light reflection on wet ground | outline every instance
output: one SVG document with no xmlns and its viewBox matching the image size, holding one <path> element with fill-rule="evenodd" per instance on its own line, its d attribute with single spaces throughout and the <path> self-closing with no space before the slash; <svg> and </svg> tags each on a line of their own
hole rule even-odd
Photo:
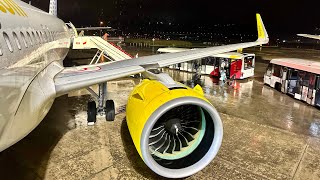
<svg viewBox="0 0 320 180">
<path fill-rule="evenodd" d="M 300 134 L 308 135 L 316 137 L 320 137 L 320 110 L 303 102 L 293 99 L 292 97 L 277 91 L 263 84 L 263 74 L 268 64 L 260 61 L 256 63 L 255 77 L 244 80 L 236 80 L 235 86 L 234 88 L 227 85 L 223 86 L 223 87 L 218 84 L 218 80 L 207 76 L 201 76 L 200 84 L 203 88 L 206 96 L 217 109 L 221 113 L 244 119 L 262 124 L 269 125 Z M 191 83 L 194 75 L 191 73 L 166 69 L 166 72 L 177 81 L 185 82 L 186 85 L 193 87 L 196 83 Z"/>
<path fill-rule="evenodd" d="M 208 76 L 202 76 L 201 82 L 207 97 L 216 108 L 220 114 L 224 124 L 224 139 L 220 151 L 215 159 L 204 170 L 186 179 L 320 179 L 320 117 L 319 110 L 263 85 L 262 76 L 267 64 L 259 61 L 256 65 L 255 77 L 247 80 L 237 81 L 235 88 L 216 85 Z M 127 126 L 123 109 L 130 92 L 140 81 L 139 79 L 126 78 L 108 83 L 108 99 L 114 99 L 118 113 L 114 122 L 106 122 L 103 117 L 99 117 L 96 125 L 92 127 L 86 126 L 86 104 L 91 98 L 86 90 L 75 91 L 66 96 L 61 97 L 56 100 L 50 112 L 39 126 L 31 134 L 15 145 L 0 154 L 0 169 L 1 179 L 148 179 L 162 179 L 151 171 L 143 162 L 136 151 L 131 139 Z M 166 70 L 175 80 L 190 83 L 193 75 L 189 73 Z M 83 59 L 76 64 L 84 64 L 87 59 Z"/>
</svg>

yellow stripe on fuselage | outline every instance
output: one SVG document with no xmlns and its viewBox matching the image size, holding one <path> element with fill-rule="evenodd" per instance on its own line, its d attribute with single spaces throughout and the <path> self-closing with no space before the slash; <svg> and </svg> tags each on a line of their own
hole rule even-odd
<svg viewBox="0 0 320 180">
<path fill-rule="evenodd" d="M 16 3 L 12 0 L 0 0 L 0 12 L 6 13 L 8 12 L 13 15 L 17 15 L 27 17 L 27 15 L 21 7 Z"/>
</svg>

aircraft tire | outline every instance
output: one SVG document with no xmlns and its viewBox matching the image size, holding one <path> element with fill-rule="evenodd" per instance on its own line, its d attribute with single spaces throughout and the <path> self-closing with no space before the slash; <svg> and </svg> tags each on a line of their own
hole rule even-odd
<svg viewBox="0 0 320 180">
<path fill-rule="evenodd" d="M 107 100 L 106 103 L 106 113 L 105 118 L 106 116 L 106 121 L 114 121 L 115 117 L 115 108 L 114 101 L 112 100 Z"/>
<path fill-rule="evenodd" d="M 91 123 L 93 123 L 93 125 L 96 121 L 97 110 L 95 101 L 90 101 L 88 102 L 87 111 L 87 120 L 88 124 Z"/>
</svg>

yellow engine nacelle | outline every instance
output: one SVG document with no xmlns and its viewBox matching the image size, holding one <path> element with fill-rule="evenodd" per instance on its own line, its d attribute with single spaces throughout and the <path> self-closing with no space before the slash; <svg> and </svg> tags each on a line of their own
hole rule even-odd
<svg viewBox="0 0 320 180">
<path fill-rule="evenodd" d="M 133 90 L 129 98 L 127 106 L 127 122 L 133 141 L 138 152 L 148 167 L 158 174 L 165 177 L 172 178 L 180 178 L 189 176 L 201 170 L 209 164 L 216 155 L 221 145 L 223 134 L 223 129 L 222 122 L 218 113 L 215 109 L 204 96 L 201 86 L 197 86 L 193 89 L 187 87 L 179 84 L 177 87 L 169 88 L 160 82 L 155 80 L 145 80 Z"/>
</svg>

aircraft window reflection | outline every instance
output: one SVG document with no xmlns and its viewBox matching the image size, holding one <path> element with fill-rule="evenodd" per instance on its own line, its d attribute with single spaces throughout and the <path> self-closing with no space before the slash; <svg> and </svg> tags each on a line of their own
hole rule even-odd
<svg viewBox="0 0 320 180">
<path fill-rule="evenodd" d="M 48 30 L 46 30 L 45 33 L 48 40 L 49 43 L 51 41 L 50 34 Z"/>
<path fill-rule="evenodd" d="M 3 32 L 3 36 L 6 42 L 8 48 L 11 53 L 13 52 L 13 49 L 8 35 L 6 34 L 8 33 Z"/>
<path fill-rule="evenodd" d="M 20 51 L 21 49 L 21 47 L 20 42 L 18 38 L 16 33 L 14 32 L 13 31 L 13 36 L 17 46 Z"/>
<path fill-rule="evenodd" d="M 36 31 L 37 41 L 38 39 L 38 44 L 41 44 L 42 43 L 41 40 L 40 36 L 38 31 Z"/>
<path fill-rule="evenodd" d="M 42 31 L 42 34 L 46 43 L 47 41 L 48 43 L 48 39 L 45 31 Z"/>
<path fill-rule="evenodd" d="M 43 43 L 47 42 L 46 41 L 45 37 L 44 36 L 43 31 L 40 31 L 39 33 Z"/>
<path fill-rule="evenodd" d="M 41 42 L 42 43 L 46 42 L 45 41 L 43 37 L 43 35 L 41 31 L 39 31 L 39 34 Z"/>
<path fill-rule="evenodd" d="M 48 41 L 52 41 L 52 39 L 51 39 L 49 30 L 44 31 L 46 32 L 46 35 L 48 39 Z"/>
<path fill-rule="evenodd" d="M 33 46 L 33 44 L 31 36 L 29 32 L 27 32 L 28 39 L 31 46 Z"/>
<path fill-rule="evenodd" d="M 28 47 L 28 45 L 24 34 L 22 33 L 24 32 L 20 32 L 20 35 L 24 44 L 27 49 Z"/>
<path fill-rule="evenodd" d="M 44 39 L 45 39 L 45 42 L 49 42 L 49 40 L 45 30 L 43 31 L 42 31 Z"/>
<path fill-rule="evenodd" d="M 37 45 L 37 42 L 36 37 L 34 31 L 32 31 L 32 35 L 33 39 L 35 45 Z"/>
<path fill-rule="evenodd" d="M 44 35 L 43 31 L 40 31 L 41 38 L 42 38 L 44 44 L 46 41 L 46 39 Z"/>
<path fill-rule="evenodd" d="M 48 42 L 50 41 L 50 40 L 47 34 L 46 30 L 44 30 L 43 33 L 47 43 Z"/>
</svg>

